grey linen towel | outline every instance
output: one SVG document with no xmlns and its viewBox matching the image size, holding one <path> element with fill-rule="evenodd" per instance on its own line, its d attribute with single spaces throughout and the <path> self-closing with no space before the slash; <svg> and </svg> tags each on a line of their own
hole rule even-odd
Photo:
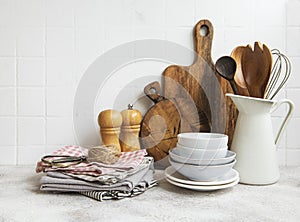
<svg viewBox="0 0 300 222">
<path fill-rule="evenodd" d="M 85 196 L 89 197 L 98 201 L 109 200 L 116 200 L 125 198 L 132 197 L 139 195 L 143 193 L 147 190 L 157 185 L 158 184 L 156 180 L 153 180 L 153 171 L 149 170 L 143 179 L 130 191 L 111 190 L 109 191 L 88 191 L 78 192 L 81 194 Z"/>
<path fill-rule="evenodd" d="M 41 177 L 41 185 L 40 189 L 46 191 L 72 192 L 89 191 L 110 191 L 115 190 L 127 192 L 131 191 L 134 187 L 138 185 L 139 182 L 143 181 L 144 176 L 147 179 L 146 175 L 149 170 L 153 176 L 153 160 L 149 165 L 149 166 L 139 171 L 134 174 L 128 176 L 125 180 L 118 182 L 114 184 L 102 184 L 98 182 L 92 182 L 76 179 L 68 175 L 63 174 L 58 172 L 50 172 L 45 176 Z"/>
</svg>

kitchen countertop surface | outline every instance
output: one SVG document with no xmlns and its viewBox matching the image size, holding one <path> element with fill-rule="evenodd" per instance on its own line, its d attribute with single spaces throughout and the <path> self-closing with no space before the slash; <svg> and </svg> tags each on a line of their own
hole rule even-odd
<svg viewBox="0 0 300 222">
<path fill-rule="evenodd" d="M 252 186 L 239 184 L 232 188 L 211 192 L 198 192 L 177 187 L 170 184 L 164 179 L 164 172 L 156 169 L 155 176 L 159 181 L 159 186 L 155 187 L 136 197 L 120 200 L 112 200 L 100 202 L 78 194 L 63 194 L 43 192 L 39 190 L 39 180 L 42 174 L 35 174 L 35 166 L 0 166 L 0 221 L 52 221 L 119 221 L 223 221 L 300 221 L 300 167 L 282 167 L 280 181 L 275 184 L 267 186 Z"/>
</svg>

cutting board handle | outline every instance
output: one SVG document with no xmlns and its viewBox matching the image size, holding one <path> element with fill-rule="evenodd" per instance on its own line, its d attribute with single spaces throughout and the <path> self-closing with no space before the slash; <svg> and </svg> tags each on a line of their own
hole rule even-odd
<svg viewBox="0 0 300 222">
<path fill-rule="evenodd" d="M 203 59 L 207 61 L 211 61 L 211 53 L 213 36 L 213 32 L 214 32 L 212 24 L 209 20 L 200 20 L 196 25 L 194 30 L 195 40 L 195 50 L 199 56 Z"/>
<path fill-rule="evenodd" d="M 155 82 L 152 82 L 145 86 L 144 91 L 145 95 L 149 98 L 155 103 L 156 103 L 164 99 L 163 95 L 162 97 L 161 94 L 161 90 L 160 83 L 157 81 L 153 81 Z"/>
</svg>

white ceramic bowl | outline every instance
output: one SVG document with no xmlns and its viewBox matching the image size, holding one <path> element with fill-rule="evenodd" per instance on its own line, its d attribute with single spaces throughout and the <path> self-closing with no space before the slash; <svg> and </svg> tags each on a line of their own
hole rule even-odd
<svg viewBox="0 0 300 222">
<path fill-rule="evenodd" d="M 170 150 L 169 154 L 172 160 L 173 160 L 179 163 L 189 164 L 196 165 L 219 165 L 226 164 L 231 162 L 235 159 L 236 155 L 234 152 L 228 150 L 226 155 L 224 158 L 212 159 L 193 159 L 184 157 L 177 155 L 171 150 Z"/>
<path fill-rule="evenodd" d="M 228 147 L 226 146 L 222 148 L 212 150 L 202 149 L 195 149 L 186 147 L 179 145 L 176 146 L 176 147 L 172 149 L 172 152 L 176 155 L 186 158 L 193 159 L 218 159 L 223 158 L 226 156 L 228 149 Z"/>
<path fill-rule="evenodd" d="M 178 134 L 178 144 L 179 144 L 186 147 L 202 149 L 216 149 L 218 148 L 227 146 L 228 140 L 228 136 L 224 134 L 214 133 L 180 133 L 182 134 Z"/>
<path fill-rule="evenodd" d="M 232 168 L 236 162 L 236 160 L 230 163 L 221 165 L 209 166 L 201 166 L 186 164 L 184 164 L 176 162 L 169 157 L 169 161 L 171 164 L 176 170 L 178 172 L 184 176 L 192 180 L 197 181 L 213 181 L 229 172 Z"/>
</svg>

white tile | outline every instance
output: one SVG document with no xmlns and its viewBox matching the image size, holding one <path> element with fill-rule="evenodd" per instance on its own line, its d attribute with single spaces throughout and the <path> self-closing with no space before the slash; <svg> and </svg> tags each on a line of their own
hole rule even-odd
<svg viewBox="0 0 300 222">
<path fill-rule="evenodd" d="M 132 6 L 128 5 L 128 4 L 123 6 L 127 9 L 126 10 L 127 14 L 124 14 L 124 16 L 129 16 L 132 14 L 128 14 L 132 11 L 129 9 L 134 8 L 133 16 L 134 22 L 133 20 L 134 26 L 142 26 L 146 27 L 153 26 L 157 27 L 165 25 L 165 21 L 167 12 L 165 6 L 165 1 L 157 0 L 148 1 L 146 0 L 141 0 L 137 2 Z M 130 20 L 129 20 L 125 22 L 129 25 Z"/>
<path fill-rule="evenodd" d="M 43 58 L 21 58 L 16 62 L 18 63 L 17 67 L 18 79 L 18 84 L 21 86 L 40 86 L 45 85 L 45 62 Z"/>
<path fill-rule="evenodd" d="M 278 163 L 280 166 L 286 166 L 286 149 L 277 149 L 276 151 L 277 155 Z"/>
<path fill-rule="evenodd" d="M 105 46 L 105 50 L 109 50 L 113 48 L 117 47 L 123 44 L 134 41 L 134 35 L 133 28 L 123 28 L 125 27 L 117 28 L 110 28 L 112 27 L 105 29 L 105 35 L 104 42 L 106 43 Z M 123 56 L 132 56 L 134 52 L 133 50 L 131 51 L 123 51 L 118 53 L 118 56 L 122 57 Z"/>
<path fill-rule="evenodd" d="M 300 2 L 297 0 L 289 0 L 288 2 L 287 0 L 286 11 L 287 26 L 300 26 L 300 12 L 299 14 L 300 8 Z"/>
<path fill-rule="evenodd" d="M 16 19 L 15 12 L 14 14 L 15 6 L 14 1 L 8 0 L 1 0 L 0 3 L 0 26 L 5 27 L 10 27 L 15 25 Z"/>
<path fill-rule="evenodd" d="M 283 27 L 256 27 L 255 31 L 255 35 L 256 39 L 267 46 L 270 50 L 275 49 L 275 48 L 281 50 L 279 51 L 284 51 L 285 49 L 285 28 Z M 276 38 L 273 37 L 276 36 Z"/>
<path fill-rule="evenodd" d="M 0 39 L 0 56 L 12 56 L 16 55 L 16 30 L 12 28 L 0 28 L 0 34 L 1 32 Z"/>
<path fill-rule="evenodd" d="M 184 65 L 188 66 L 192 64 L 194 60 L 196 55 L 194 53 L 195 48 L 193 36 L 193 29 L 191 28 L 182 28 L 172 27 L 174 28 L 170 28 L 166 29 L 166 41 L 170 41 L 172 43 L 170 46 L 166 46 L 166 49 L 167 59 L 168 57 L 171 63 L 173 62 L 171 60 L 177 59 L 175 60 L 181 60 L 176 64 Z M 178 55 L 178 53 L 174 53 L 173 51 L 174 47 L 173 48 L 173 43 L 179 45 L 184 48 L 187 52 L 191 52 L 188 54 L 182 55 Z"/>
<path fill-rule="evenodd" d="M 16 63 L 14 58 L 0 58 L 0 71 L 1 69 L 0 78 L 0 85 L 3 86 L 14 86 L 16 83 Z"/>
<path fill-rule="evenodd" d="M 290 122 L 288 123 L 287 130 L 287 148 L 300 148 L 300 141 L 299 137 L 300 127 L 300 118 L 291 118 Z"/>
<path fill-rule="evenodd" d="M 299 166 L 300 164 L 300 149 L 294 150 L 287 149 L 287 166 Z"/>
<path fill-rule="evenodd" d="M 93 64 L 96 60 L 92 58 L 80 57 L 76 57 L 75 62 L 75 72 L 76 80 L 78 83 L 83 76 L 91 64 Z"/>
<path fill-rule="evenodd" d="M 27 1 L 21 0 L 16 0 L 16 6 L 17 24 L 21 26 L 44 26 L 46 18 L 45 13 L 45 1 L 37 0 L 25 0 Z"/>
<path fill-rule="evenodd" d="M 254 16 L 254 12 L 252 2 L 254 1 L 247 0 L 243 1 L 235 0 L 227 0 L 224 4 L 224 6 L 223 11 L 227 13 L 224 13 L 224 20 L 225 26 L 235 26 L 239 27 L 248 26 L 248 27 L 252 25 L 253 18 Z M 246 30 L 246 34 L 248 31 L 250 30 Z"/>
<path fill-rule="evenodd" d="M 77 0 L 73 3 L 74 5 L 75 21 L 75 25 L 78 27 L 98 27 L 102 25 L 103 25 L 103 20 L 105 24 L 106 23 L 110 21 L 109 20 L 103 18 L 103 13 L 107 13 L 112 14 L 110 15 L 119 18 L 117 17 L 114 10 L 116 10 L 112 7 L 108 7 L 111 1 L 107 1 L 104 3 L 103 1 L 95 0 L 89 0 L 85 1 Z M 114 13 L 111 13 L 113 8 Z M 119 0 L 118 2 L 115 3 L 119 3 Z"/>
<path fill-rule="evenodd" d="M 18 115 L 25 116 L 44 116 L 45 114 L 45 92 L 44 88 L 19 88 L 18 91 Z"/>
<path fill-rule="evenodd" d="M 0 147 L 0 150 L 2 157 L 6 157 L 4 158 L 0 158 L 0 165 L 15 165 L 16 163 L 16 158 L 17 154 L 16 149 L 17 151 L 16 146 L 2 146 L 4 147 Z"/>
<path fill-rule="evenodd" d="M 300 89 L 288 89 L 287 92 L 287 98 L 288 98 L 294 102 L 295 106 L 294 110 L 293 117 L 300 117 Z"/>
<path fill-rule="evenodd" d="M 16 113 L 16 90 L 13 88 L 0 88 L 0 99 L 1 103 L 0 110 L 0 115 L 15 115 Z"/>
<path fill-rule="evenodd" d="M 240 46 L 245 46 L 249 44 L 254 45 L 254 43 L 256 40 L 254 36 L 254 32 L 253 30 L 249 30 L 248 27 L 237 28 L 235 27 L 233 28 L 225 28 L 224 33 L 224 50 L 230 54 L 235 47 Z"/>
<path fill-rule="evenodd" d="M 134 35 L 136 40 L 147 39 L 155 39 L 164 40 L 165 36 L 165 29 L 161 27 L 135 27 L 134 30 Z"/>
<path fill-rule="evenodd" d="M 22 117 L 18 118 L 18 146 L 35 145 L 45 145 L 45 119 L 43 118 L 35 117 Z"/>
<path fill-rule="evenodd" d="M 75 43 L 74 36 L 74 30 L 71 28 L 47 28 L 46 35 L 47 40 L 46 43 L 46 56 L 54 56 L 52 57 L 59 56 L 70 56 L 74 54 L 74 41 Z"/>
<path fill-rule="evenodd" d="M 202 1 L 196 0 L 195 3 L 195 23 L 203 19 L 207 19 L 212 23 L 214 27 L 219 26 L 223 26 L 224 24 L 224 17 L 226 10 L 224 10 L 225 1 L 221 0 L 215 0 L 213 5 L 211 1 Z"/>
<path fill-rule="evenodd" d="M 166 0 L 166 14 L 165 12 L 166 24 L 167 26 L 171 25 L 172 26 L 190 26 L 194 25 L 194 11 L 195 6 L 194 4 L 194 0 L 180 0 L 174 1 L 170 0 Z"/>
<path fill-rule="evenodd" d="M 147 10 L 147 4 L 145 4 L 145 1 L 134 1 L 136 2 L 130 1 L 103 1 L 101 6 L 102 10 L 100 13 L 102 14 L 101 20 L 102 18 L 105 22 L 105 26 L 110 27 L 116 27 L 120 25 L 121 22 L 123 27 L 132 27 L 135 21 L 136 23 L 141 21 L 138 20 L 140 20 L 146 22 L 144 18 L 148 18 L 146 14 L 146 10 L 142 10 L 144 9 L 144 6 Z M 113 9 L 114 13 L 113 12 L 112 14 L 110 9 Z"/>
<path fill-rule="evenodd" d="M 46 98 L 47 104 L 47 116 L 72 116 L 73 109 L 73 105 L 75 92 L 75 88 L 73 87 L 49 87 L 46 94 L 47 100 Z"/>
<path fill-rule="evenodd" d="M 75 144 L 74 134 L 73 125 L 73 119 L 71 118 L 47 118 L 47 144 L 63 144 L 68 145 Z"/>
<path fill-rule="evenodd" d="M 76 55 L 82 57 L 94 59 L 94 60 L 103 53 L 104 49 L 104 34 L 103 29 L 91 28 L 78 28 L 77 30 L 76 28 L 75 41 L 75 45 Z"/>
<path fill-rule="evenodd" d="M 0 117 L 0 146 L 3 146 L 16 145 L 16 119 L 12 117 Z"/>
<path fill-rule="evenodd" d="M 18 146 L 17 151 L 18 153 L 17 158 L 18 156 L 17 163 L 17 164 L 22 165 L 26 165 L 30 164 L 31 165 L 35 165 L 41 158 L 41 157 L 45 155 L 45 147 L 43 146 Z"/>
<path fill-rule="evenodd" d="M 300 56 L 300 44 L 295 44 L 299 41 L 300 37 L 300 28 L 287 28 L 286 39 L 287 37 L 286 41 L 287 49 L 286 47 L 287 56 Z"/>
<path fill-rule="evenodd" d="M 219 27 L 220 28 L 214 28 L 214 35 L 212 43 L 212 53 L 211 51 L 212 56 L 212 60 L 215 62 L 222 56 L 226 55 L 230 55 L 232 49 L 228 50 L 225 50 L 225 40 L 224 42 L 225 35 L 225 31 L 223 28 Z"/>
<path fill-rule="evenodd" d="M 291 74 L 289 80 L 287 82 L 287 87 L 289 88 L 296 87 L 300 87 L 300 75 L 297 73 L 300 73 L 300 57 L 289 57 L 289 59 L 291 63 Z"/>
<path fill-rule="evenodd" d="M 39 28 L 23 28 L 18 32 L 17 43 L 17 55 L 20 56 L 44 56 L 45 40 L 45 29 Z"/>
<path fill-rule="evenodd" d="M 74 1 L 72 0 L 46 0 L 46 23 L 49 28 L 49 26 L 62 27 L 70 27 L 74 25 Z M 83 1 L 82 4 L 84 4 Z"/>
<path fill-rule="evenodd" d="M 52 153 L 60 148 L 65 146 L 65 144 L 56 144 L 54 145 L 46 145 L 45 149 L 45 153 L 46 155 L 48 154 L 52 154 Z"/>
<path fill-rule="evenodd" d="M 181 28 L 174 27 L 166 29 L 165 39 L 168 41 L 174 42 L 176 43 L 184 46 L 191 50 L 193 50 L 195 49 L 194 42 L 194 35 L 193 28 Z"/>
<path fill-rule="evenodd" d="M 281 1 L 276 1 L 276 3 L 272 0 L 262 0 L 264 1 L 259 0 L 255 0 L 255 1 L 251 0 L 252 4 L 254 5 L 255 15 L 255 25 L 258 26 L 270 26 L 274 27 L 277 26 L 285 26 L 286 22 L 285 10 L 286 6 L 286 2 L 285 0 Z"/>
<path fill-rule="evenodd" d="M 46 74 L 47 78 L 46 82 L 47 86 L 67 86 L 74 85 L 78 82 L 77 81 L 75 74 L 75 70 L 76 62 L 74 57 L 48 57 L 46 60 Z"/>
</svg>

